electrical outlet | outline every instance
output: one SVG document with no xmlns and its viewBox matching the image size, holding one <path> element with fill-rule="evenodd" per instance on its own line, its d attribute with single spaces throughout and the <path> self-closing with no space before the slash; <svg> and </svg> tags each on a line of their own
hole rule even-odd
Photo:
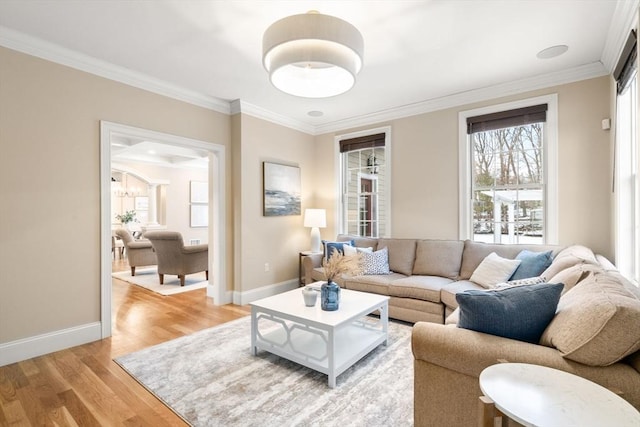
<svg viewBox="0 0 640 427">
<path fill-rule="evenodd" d="M 269 263 L 265 263 L 264 266 L 264 270 L 265 272 L 269 272 L 270 271 L 270 267 Z"/>
</svg>

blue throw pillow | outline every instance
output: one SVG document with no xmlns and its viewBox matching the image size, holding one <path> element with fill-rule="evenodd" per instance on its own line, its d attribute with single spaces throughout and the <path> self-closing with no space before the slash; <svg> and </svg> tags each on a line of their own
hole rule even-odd
<svg viewBox="0 0 640 427">
<path fill-rule="evenodd" d="M 538 343 L 544 331 L 555 315 L 559 299 L 564 286 L 563 284 L 544 284 L 520 286 L 506 289 L 482 291 L 478 290 L 469 290 L 456 294 L 456 299 L 459 305 L 460 311 L 458 327 L 532 343 Z"/>
<path fill-rule="evenodd" d="M 534 252 L 527 250 L 523 250 L 516 257 L 516 259 L 522 261 L 509 280 L 516 280 L 540 276 L 540 274 L 546 270 L 551 264 L 552 260 L 552 251 L 542 252 Z"/>
<path fill-rule="evenodd" d="M 322 240 L 322 243 L 324 247 L 325 258 L 328 259 L 332 256 L 334 251 L 338 251 L 339 253 L 344 254 L 343 246 L 346 245 L 355 246 L 355 241 L 353 240 L 349 241 L 337 242 Z"/>
</svg>

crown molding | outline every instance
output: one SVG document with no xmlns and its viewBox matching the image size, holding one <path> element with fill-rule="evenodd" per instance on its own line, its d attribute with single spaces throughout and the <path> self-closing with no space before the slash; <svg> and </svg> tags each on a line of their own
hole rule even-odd
<svg viewBox="0 0 640 427">
<path fill-rule="evenodd" d="M 402 118 L 494 99 L 559 85 L 602 76 L 609 74 L 601 62 L 596 62 L 570 69 L 505 83 L 446 96 L 360 116 L 337 121 L 321 125 L 315 127 L 314 135 L 318 135 L 333 132 L 341 131 L 352 128 L 380 123 Z"/>
<path fill-rule="evenodd" d="M 14 30 L 0 25 L 0 46 L 1 46 L 63 65 L 148 91 L 212 110 L 225 114 L 230 114 L 229 102 L 194 91 L 189 90 L 145 74 L 112 64 L 96 58 Z"/>
<path fill-rule="evenodd" d="M 603 52 L 601 56 L 605 68 L 611 73 L 614 68 L 630 32 L 637 24 L 637 13 L 639 0 L 633 0 L 631 1 L 618 1 L 611 21 L 607 38 Z"/>
<path fill-rule="evenodd" d="M 290 118 L 238 99 L 230 102 L 183 88 L 142 73 L 136 72 L 19 32 L 0 25 L 0 45 L 21 52 L 155 93 L 225 114 L 233 114 L 242 113 L 315 136 L 383 122 L 484 101 L 544 88 L 602 76 L 609 74 L 626 39 L 628 32 L 635 20 L 638 0 L 627 2 L 622 1 L 617 4 L 603 56 L 603 62 L 596 62 L 561 71 L 468 91 L 350 118 L 318 125 L 314 125 Z M 605 54 L 613 58 L 604 59 Z"/>
<path fill-rule="evenodd" d="M 285 116 L 265 109 L 242 100 L 238 99 L 231 102 L 231 114 L 242 113 L 280 125 L 311 135 L 316 135 L 315 126 Z"/>
</svg>

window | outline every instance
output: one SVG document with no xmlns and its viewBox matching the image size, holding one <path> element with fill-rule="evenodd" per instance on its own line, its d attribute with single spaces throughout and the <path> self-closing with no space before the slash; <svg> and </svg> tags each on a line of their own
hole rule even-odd
<svg viewBox="0 0 640 427">
<path fill-rule="evenodd" d="M 553 243 L 557 242 L 556 181 L 555 176 L 557 152 L 556 147 L 556 129 L 557 103 L 556 96 L 546 96 L 533 99 L 460 113 L 461 134 L 460 139 L 461 196 L 460 231 L 461 238 L 494 243 L 523 243 L 534 244 Z"/>
<path fill-rule="evenodd" d="M 341 197 L 340 216 L 340 232 L 352 235 L 372 237 L 383 237 L 389 235 L 389 214 L 390 210 L 389 199 L 389 128 L 338 136 L 336 140 L 339 151 L 340 174 L 339 181 Z"/>
<path fill-rule="evenodd" d="M 637 116 L 637 80 L 636 37 L 633 31 L 626 44 L 620 59 L 614 71 L 614 77 L 617 82 L 616 113 L 616 139 L 614 180 L 615 184 L 616 222 L 616 258 L 615 263 L 619 270 L 627 277 L 632 278 L 637 284 L 640 279 L 640 184 L 638 175 Z"/>
</svg>

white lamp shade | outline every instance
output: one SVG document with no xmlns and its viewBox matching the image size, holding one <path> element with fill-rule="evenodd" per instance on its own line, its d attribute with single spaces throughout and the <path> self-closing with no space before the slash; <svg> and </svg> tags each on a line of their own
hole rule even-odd
<svg viewBox="0 0 640 427">
<path fill-rule="evenodd" d="M 326 209 L 305 209 L 304 223 L 304 227 L 309 227 L 326 228 Z"/>
<path fill-rule="evenodd" d="M 263 37 L 263 65 L 269 73 L 272 84 L 282 91 L 296 96 L 312 98 L 330 97 L 347 91 L 355 84 L 355 77 L 362 67 L 363 60 L 364 42 L 361 34 L 353 25 L 336 17 L 312 12 L 290 16 L 277 21 L 266 30 Z"/>
</svg>

